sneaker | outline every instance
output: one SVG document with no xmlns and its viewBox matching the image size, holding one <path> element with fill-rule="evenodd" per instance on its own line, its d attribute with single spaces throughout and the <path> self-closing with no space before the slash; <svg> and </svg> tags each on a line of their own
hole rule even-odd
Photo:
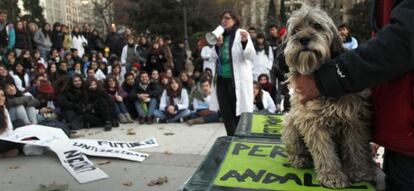
<svg viewBox="0 0 414 191">
<path fill-rule="evenodd" d="M 184 123 L 185 121 L 185 119 L 184 118 L 180 118 L 179 121 L 180 123 Z"/>
<path fill-rule="evenodd" d="M 23 153 L 27 156 L 39 156 L 44 154 L 47 150 L 47 148 L 45 147 L 43 147 L 27 144 L 25 145 L 24 145 L 23 149 Z"/>
</svg>

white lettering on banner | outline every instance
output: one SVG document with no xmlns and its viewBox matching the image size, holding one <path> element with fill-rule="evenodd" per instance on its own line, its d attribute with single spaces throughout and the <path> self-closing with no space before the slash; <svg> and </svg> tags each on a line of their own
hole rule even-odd
<svg viewBox="0 0 414 191">
<path fill-rule="evenodd" d="M 88 155 L 92 156 L 111 157 L 140 162 L 149 157 L 149 154 L 141 153 L 129 150 L 130 149 L 148 148 L 158 146 L 158 144 L 155 138 L 150 138 L 144 141 L 129 142 L 121 141 L 89 140 L 84 139 L 70 140 L 61 129 L 38 125 L 30 125 L 28 126 L 21 127 L 6 136 L 0 136 L 0 140 L 3 140 L 17 143 L 30 144 L 43 147 L 47 147 L 57 154 L 58 157 L 65 169 L 80 183 L 85 183 L 107 178 L 108 178 L 108 175 L 100 169 L 94 166 L 94 164 L 85 156 Z"/>
</svg>

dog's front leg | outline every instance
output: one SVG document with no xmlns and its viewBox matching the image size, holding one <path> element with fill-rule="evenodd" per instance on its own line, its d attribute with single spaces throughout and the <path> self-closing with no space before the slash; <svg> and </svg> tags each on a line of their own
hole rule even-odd
<svg viewBox="0 0 414 191">
<path fill-rule="evenodd" d="M 313 166 L 313 162 L 311 157 L 301 136 L 299 131 L 298 131 L 297 127 L 294 126 L 293 121 L 294 117 L 289 116 L 289 114 L 285 116 L 284 125 L 284 129 L 282 133 L 282 140 L 285 146 L 288 157 L 289 162 L 293 167 L 300 168 L 309 168 Z"/>
<path fill-rule="evenodd" d="M 330 133 L 323 124 L 319 124 L 305 128 L 301 128 L 302 133 L 304 136 L 304 140 L 312 156 L 314 163 L 315 168 L 317 175 L 317 179 L 325 186 L 335 188 L 343 188 L 350 185 L 350 182 L 347 176 L 342 170 L 341 162 L 335 149 L 335 143 L 332 139 Z"/>
<path fill-rule="evenodd" d="M 343 168 L 346 173 L 351 181 L 355 182 L 364 181 L 371 181 L 375 179 L 376 166 L 371 156 L 371 152 L 369 144 L 370 136 L 370 132 L 368 128 L 368 124 L 364 124 L 363 122 L 359 121 L 355 121 L 355 123 L 351 124 L 343 129 L 342 134 L 341 148 L 340 152 L 343 164 Z"/>
</svg>

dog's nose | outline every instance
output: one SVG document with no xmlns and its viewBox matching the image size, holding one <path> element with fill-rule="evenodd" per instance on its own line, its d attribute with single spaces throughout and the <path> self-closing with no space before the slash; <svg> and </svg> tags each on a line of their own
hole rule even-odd
<svg viewBox="0 0 414 191">
<path fill-rule="evenodd" d="M 301 45 L 306 46 L 309 44 L 310 40 L 310 38 L 306 37 L 304 37 L 299 40 L 299 41 Z"/>
</svg>

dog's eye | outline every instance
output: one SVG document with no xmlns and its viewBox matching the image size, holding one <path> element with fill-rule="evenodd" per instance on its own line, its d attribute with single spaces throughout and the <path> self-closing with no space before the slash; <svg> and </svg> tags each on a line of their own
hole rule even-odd
<svg viewBox="0 0 414 191">
<path fill-rule="evenodd" d="M 313 25 L 314 29 L 318 30 L 322 30 L 324 28 L 318 23 L 314 23 Z"/>
<path fill-rule="evenodd" d="M 296 27 L 293 29 L 294 33 L 296 33 L 300 31 L 300 27 Z"/>
</svg>

